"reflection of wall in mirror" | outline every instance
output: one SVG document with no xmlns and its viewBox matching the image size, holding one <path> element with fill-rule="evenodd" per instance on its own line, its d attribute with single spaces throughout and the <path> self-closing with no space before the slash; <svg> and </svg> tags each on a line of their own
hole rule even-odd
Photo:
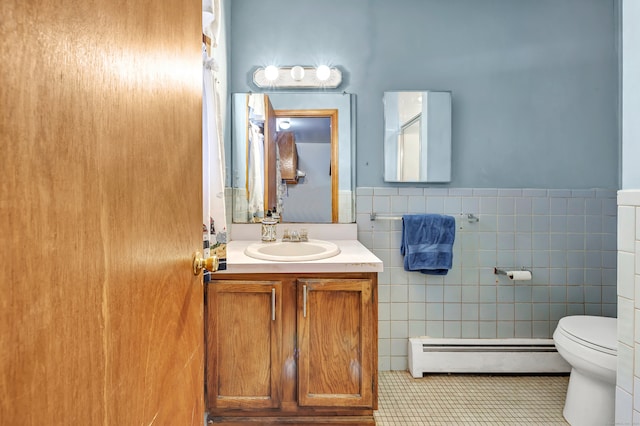
<svg viewBox="0 0 640 426">
<path fill-rule="evenodd" d="M 428 140 L 426 147 L 427 153 L 421 157 L 424 159 L 426 155 L 427 169 L 426 180 L 430 182 L 451 182 L 451 153 L 452 115 L 451 92 L 426 92 L 427 99 L 423 98 L 423 117 L 427 117 L 423 122 L 423 129 L 422 138 Z"/>
<path fill-rule="evenodd" d="M 398 135 L 398 169 L 397 173 L 399 181 L 421 181 L 426 175 L 427 162 L 421 144 L 423 132 L 427 124 L 421 120 L 426 101 L 423 106 L 423 99 L 422 92 L 400 92 L 397 94 L 398 100 L 398 104 L 399 128 L 397 129 Z"/>
<path fill-rule="evenodd" d="M 292 170 L 282 169 L 282 177 L 285 178 L 287 172 L 295 173 L 299 170 L 305 174 L 303 179 L 288 180 L 282 200 L 282 217 L 284 222 L 297 222 L 332 223 L 332 181 L 330 172 L 331 160 L 331 141 L 332 137 L 330 117 L 293 117 L 289 119 L 292 131 L 282 131 L 278 137 L 278 141 L 280 149 L 280 163 L 286 165 L 287 151 L 296 150 L 296 166 L 291 165 Z M 296 142 L 293 147 L 286 148 L 287 143 Z"/>
<path fill-rule="evenodd" d="M 408 92 L 385 92 L 384 99 L 385 138 L 384 143 L 384 180 L 390 182 L 450 182 L 451 174 L 451 92 L 410 91 Z"/>
<path fill-rule="evenodd" d="M 402 181 L 420 181 L 421 163 L 420 159 L 421 153 L 421 148 L 420 144 L 421 136 L 421 121 L 418 117 L 403 125 L 398 136 L 398 157 L 399 161 L 398 172 Z"/>
<path fill-rule="evenodd" d="M 287 185 L 287 192 L 283 200 L 283 220 L 287 222 L 298 222 L 331 223 L 332 219 L 331 202 L 331 178 L 329 174 L 330 160 L 330 151 L 331 147 L 329 143 L 310 143 L 298 142 L 299 168 L 305 172 L 306 176 L 296 185 Z"/>
<path fill-rule="evenodd" d="M 352 147 L 351 134 L 352 130 L 351 125 L 351 95 L 339 93 L 333 94 L 321 93 L 323 94 L 313 93 L 306 94 L 294 93 L 270 93 L 269 96 L 274 109 L 277 110 L 298 110 L 321 109 L 337 109 L 339 114 L 338 118 L 339 170 L 339 191 L 351 191 L 353 185 L 351 180 L 352 164 L 351 151 Z"/>
</svg>

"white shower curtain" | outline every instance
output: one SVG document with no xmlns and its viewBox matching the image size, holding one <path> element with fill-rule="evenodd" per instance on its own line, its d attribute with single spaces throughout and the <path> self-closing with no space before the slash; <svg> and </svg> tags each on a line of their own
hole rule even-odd
<svg viewBox="0 0 640 426">
<path fill-rule="evenodd" d="M 249 196 L 248 201 L 248 217 L 250 221 L 255 217 L 262 217 L 264 208 L 264 136 L 260 131 L 257 125 L 250 122 L 248 126 L 249 140 L 248 176 L 247 187 Z"/>
<path fill-rule="evenodd" d="M 226 233 L 225 180 L 224 172 L 225 166 L 224 144 L 221 132 L 221 121 L 219 111 L 218 95 L 215 89 L 215 78 L 216 64 L 214 60 L 209 58 L 203 44 L 203 226 L 209 233 L 210 246 L 214 247 L 220 243 L 226 243 Z M 217 255 L 223 254 L 218 251 Z"/>
</svg>

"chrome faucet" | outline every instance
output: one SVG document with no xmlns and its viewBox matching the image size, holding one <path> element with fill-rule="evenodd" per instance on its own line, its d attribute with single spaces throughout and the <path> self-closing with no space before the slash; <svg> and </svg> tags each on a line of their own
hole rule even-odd
<svg viewBox="0 0 640 426">
<path fill-rule="evenodd" d="M 291 230 L 285 229 L 283 233 L 282 242 L 304 242 L 308 241 L 308 234 L 306 229 L 296 230 Z"/>
</svg>

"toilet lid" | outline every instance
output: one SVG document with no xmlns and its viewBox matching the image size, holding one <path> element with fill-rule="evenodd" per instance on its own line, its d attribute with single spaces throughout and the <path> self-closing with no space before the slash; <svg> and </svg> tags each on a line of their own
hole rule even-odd
<svg viewBox="0 0 640 426">
<path fill-rule="evenodd" d="M 593 316 L 569 316 L 560 319 L 558 326 L 564 333 L 564 334 L 585 345 L 605 352 L 615 354 L 617 351 L 617 322 L 616 318 L 601 317 Z"/>
</svg>

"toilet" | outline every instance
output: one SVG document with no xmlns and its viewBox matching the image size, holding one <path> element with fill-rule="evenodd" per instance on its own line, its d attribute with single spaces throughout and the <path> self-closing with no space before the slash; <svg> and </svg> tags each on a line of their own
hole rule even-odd
<svg viewBox="0 0 640 426">
<path fill-rule="evenodd" d="M 558 352 L 572 367 L 563 413 L 566 420 L 573 426 L 605 425 L 614 423 L 615 415 L 615 396 L 617 353 L 617 322 L 615 318 L 588 316 L 569 316 L 561 318 L 553 335 L 553 339 Z"/>
</svg>

